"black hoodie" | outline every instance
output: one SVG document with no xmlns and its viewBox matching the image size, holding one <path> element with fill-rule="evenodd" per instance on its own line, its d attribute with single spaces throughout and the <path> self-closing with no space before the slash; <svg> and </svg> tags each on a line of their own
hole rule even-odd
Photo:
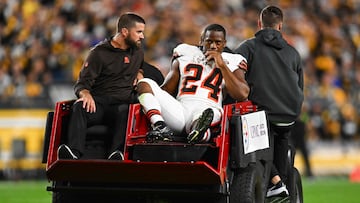
<svg viewBox="0 0 360 203">
<path fill-rule="evenodd" d="M 291 123 L 300 115 L 302 103 L 304 98 L 303 93 L 303 73 L 301 65 L 301 60 L 300 56 L 296 50 L 284 40 L 280 32 L 276 30 L 267 28 L 261 30 L 256 33 L 254 38 L 249 39 L 243 42 L 235 51 L 245 57 L 248 61 L 248 71 L 246 74 L 246 79 L 250 87 L 249 99 L 259 106 L 260 109 L 265 110 L 271 123 Z"/>
<path fill-rule="evenodd" d="M 74 87 L 75 93 L 78 97 L 81 90 L 86 89 L 90 91 L 93 96 L 99 98 L 101 101 L 109 103 L 129 103 L 133 102 L 136 96 L 134 93 L 134 86 L 133 84 L 139 69 L 143 66 L 144 54 L 142 49 L 132 48 L 125 50 L 114 48 L 111 44 L 109 38 L 96 45 L 90 52 L 83 66 L 78 79 Z"/>
</svg>

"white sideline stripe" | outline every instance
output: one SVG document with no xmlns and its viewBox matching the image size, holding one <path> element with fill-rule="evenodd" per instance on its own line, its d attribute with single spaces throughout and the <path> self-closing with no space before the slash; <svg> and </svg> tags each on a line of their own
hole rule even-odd
<svg viewBox="0 0 360 203">
<path fill-rule="evenodd" d="M 44 128 L 46 122 L 44 118 L 17 118 L 4 117 L 0 118 L 0 128 L 22 128 L 31 127 L 40 128 Z"/>
</svg>

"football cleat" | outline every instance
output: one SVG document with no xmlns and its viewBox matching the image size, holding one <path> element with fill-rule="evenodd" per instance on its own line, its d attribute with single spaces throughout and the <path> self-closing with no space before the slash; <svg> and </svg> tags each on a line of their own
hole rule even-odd
<svg viewBox="0 0 360 203">
<path fill-rule="evenodd" d="M 187 138 L 189 144 L 190 143 L 197 143 L 204 142 L 208 140 L 209 140 L 210 134 L 210 133 L 206 131 L 208 130 L 212 122 L 214 114 L 213 110 L 211 108 L 207 108 L 209 109 L 204 110 L 201 116 L 196 120 L 194 122 L 192 131 L 190 132 Z"/>
<path fill-rule="evenodd" d="M 152 130 L 150 130 L 147 134 L 146 138 L 148 142 L 167 141 L 173 141 L 173 137 L 174 133 L 172 131 L 163 121 L 158 121 L 160 122 L 157 122 L 153 125 Z"/>
</svg>

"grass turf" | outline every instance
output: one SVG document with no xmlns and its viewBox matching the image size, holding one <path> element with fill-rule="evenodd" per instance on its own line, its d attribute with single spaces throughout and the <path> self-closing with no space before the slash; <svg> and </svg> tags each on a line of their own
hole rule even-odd
<svg viewBox="0 0 360 203">
<path fill-rule="evenodd" d="M 302 177 L 304 202 L 307 203 L 336 203 L 340 202 L 345 203 L 356 203 L 360 202 L 360 183 L 350 183 L 346 177 L 320 177 L 311 179 L 303 178 Z M 47 203 L 51 202 L 51 192 L 46 191 L 46 187 L 51 184 L 46 181 L 43 180 L 39 181 L 0 181 L 0 203 Z"/>
<path fill-rule="evenodd" d="M 3 203 L 50 203 L 51 201 L 51 194 L 50 192 L 46 191 L 46 187 L 50 184 L 46 181 L 0 181 L 0 202 Z"/>
<path fill-rule="evenodd" d="M 330 177 L 319 178 L 311 179 L 302 178 L 303 186 L 303 195 L 305 203 L 313 203 L 311 202 L 318 203 L 360 203 L 360 183 L 354 183 L 349 181 L 347 177 Z"/>
</svg>

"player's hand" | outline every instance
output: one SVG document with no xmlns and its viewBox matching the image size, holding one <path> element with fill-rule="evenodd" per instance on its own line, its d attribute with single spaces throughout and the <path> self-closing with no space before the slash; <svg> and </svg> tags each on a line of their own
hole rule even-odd
<svg viewBox="0 0 360 203">
<path fill-rule="evenodd" d="M 215 62 L 215 66 L 219 68 L 223 67 L 225 63 L 224 62 L 220 52 L 219 52 L 215 50 L 209 50 L 205 52 L 205 56 L 207 61 L 209 61 L 213 60 Z"/>
<path fill-rule="evenodd" d="M 82 101 L 83 102 L 83 106 L 82 106 L 87 112 L 92 113 L 96 112 L 96 107 L 95 102 L 92 96 L 88 90 L 82 90 L 79 95 L 80 95 L 80 97 L 76 102 Z"/>
</svg>

